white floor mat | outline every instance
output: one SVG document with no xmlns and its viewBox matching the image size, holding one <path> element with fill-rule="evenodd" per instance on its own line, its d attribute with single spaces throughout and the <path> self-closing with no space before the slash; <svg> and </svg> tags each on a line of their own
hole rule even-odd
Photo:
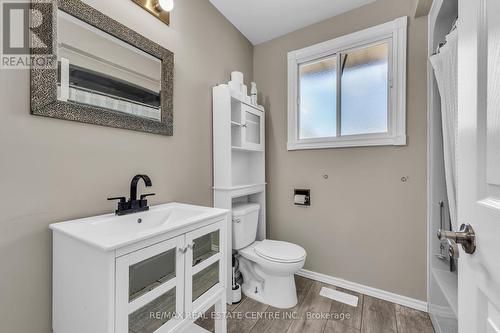
<svg viewBox="0 0 500 333">
<path fill-rule="evenodd" d="M 358 303 L 358 297 L 342 292 L 329 288 L 323 287 L 320 292 L 320 295 L 327 298 L 355 307 L 357 307 Z"/>
</svg>

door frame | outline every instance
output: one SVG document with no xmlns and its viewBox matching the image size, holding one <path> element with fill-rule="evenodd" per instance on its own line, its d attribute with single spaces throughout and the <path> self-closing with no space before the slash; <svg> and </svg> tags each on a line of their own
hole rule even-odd
<svg viewBox="0 0 500 333">
<path fill-rule="evenodd" d="M 433 241 L 437 240 L 436 217 L 439 213 L 438 202 L 443 199 L 447 199 L 447 192 L 444 171 L 444 160 L 436 161 L 435 156 L 444 154 L 442 147 L 442 122 L 435 117 L 441 118 L 440 114 L 436 116 L 436 112 L 441 110 L 440 100 L 438 98 L 438 91 L 436 82 L 434 76 L 434 71 L 429 60 L 427 58 L 427 160 L 427 254 L 426 258 L 427 264 L 427 311 L 437 332 L 439 331 L 439 325 L 435 315 L 438 311 L 443 317 L 453 317 L 457 319 L 456 309 L 441 307 L 437 308 L 432 306 L 431 299 L 431 282 L 433 278 L 433 261 L 434 257 L 433 246 Z M 434 0 L 430 9 L 428 16 L 428 49 L 427 56 L 430 57 L 436 50 L 436 43 L 441 42 L 436 35 L 438 18 L 442 17 L 443 12 L 450 17 L 450 22 L 442 22 L 444 26 L 449 24 L 451 29 L 452 20 L 451 15 L 458 11 L 458 0 L 453 0 L 457 4 L 451 4 L 449 0 Z M 449 214 L 445 212 L 444 216 L 445 222 Z"/>
</svg>

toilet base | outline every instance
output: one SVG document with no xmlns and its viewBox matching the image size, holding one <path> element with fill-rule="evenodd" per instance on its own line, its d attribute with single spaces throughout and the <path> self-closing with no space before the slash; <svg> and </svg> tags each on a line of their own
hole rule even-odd
<svg viewBox="0 0 500 333">
<path fill-rule="evenodd" d="M 268 304 L 264 299 L 262 291 L 262 286 L 258 286 L 257 287 L 255 283 L 249 282 L 251 283 L 243 283 L 242 288 L 242 293 L 247 297 L 255 300 L 259 302 L 264 304 Z"/>
<path fill-rule="evenodd" d="M 298 302 L 295 283 L 294 276 L 288 277 L 270 277 L 264 280 L 262 284 L 251 280 L 249 283 L 243 283 L 242 290 L 245 295 L 246 296 L 255 300 L 261 303 L 267 304 L 273 307 L 281 309 L 287 309 L 295 307 Z"/>
<path fill-rule="evenodd" d="M 243 280 L 242 291 L 244 295 L 261 303 L 267 304 L 276 308 L 285 309 L 292 308 L 298 304 L 294 275 L 279 276 L 266 274 L 254 263 L 244 258 L 240 258 L 240 270 L 243 276 Z"/>
</svg>

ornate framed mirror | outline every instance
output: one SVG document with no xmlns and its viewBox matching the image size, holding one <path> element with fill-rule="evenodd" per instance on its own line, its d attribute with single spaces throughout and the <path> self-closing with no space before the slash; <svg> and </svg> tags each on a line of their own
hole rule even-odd
<svg viewBox="0 0 500 333">
<path fill-rule="evenodd" d="M 37 32 L 41 41 L 50 41 L 50 45 L 42 50 L 35 47 L 31 48 L 32 57 L 45 56 L 52 60 L 49 66 L 33 66 L 31 70 L 31 114 L 36 115 L 169 136 L 173 135 L 173 104 L 174 56 L 172 52 L 155 43 L 79 0 L 60 0 L 51 2 L 43 1 L 32 1 L 33 22 L 40 18 L 44 20 Z"/>
</svg>

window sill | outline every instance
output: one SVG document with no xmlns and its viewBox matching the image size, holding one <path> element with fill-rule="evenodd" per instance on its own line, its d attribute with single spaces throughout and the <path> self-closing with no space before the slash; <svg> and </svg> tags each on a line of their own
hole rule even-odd
<svg viewBox="0 0 500 333">
<path fill-rule="evenodd" d="M 405 146 L 407 143 L 407 138 L 405 134 L 401 136 L 387 136 L 374 138 L 360 137 L 345 137 L 336 139 L 324 140 L 304 140 L 293 142 L 288 142 L 287 148 L 289 151 L 298 150 L 325 149 L 336 148 L 359 147 L 382 146 Z"/>
</svg>

